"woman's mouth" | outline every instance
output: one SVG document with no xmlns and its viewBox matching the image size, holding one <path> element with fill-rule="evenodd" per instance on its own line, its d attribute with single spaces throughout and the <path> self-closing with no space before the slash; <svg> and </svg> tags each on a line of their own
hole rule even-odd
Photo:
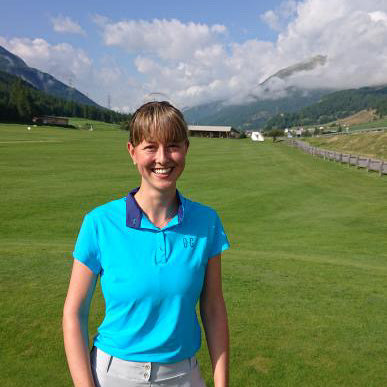
<svg viewBox="0 0 387 387">
<path fill-rule="evenodd" d="M 153 167 L 152 172 L 158 175 L 169 175 L 169 174 L 172 170 L 174 168 L 170 167 L 168 168 L 154 168 Z"/>
</svg>

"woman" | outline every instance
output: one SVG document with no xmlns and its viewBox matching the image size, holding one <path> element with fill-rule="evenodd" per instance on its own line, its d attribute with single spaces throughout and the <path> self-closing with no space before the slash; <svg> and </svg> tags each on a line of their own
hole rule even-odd
<svg viewBox="0 0 387 387">
<path fill-rule="evenodd" d="M 200 313 L 205 332 L 213 369 L 215 387 L 228 387 L 229 344 L 227 317 L 221 283 L 221 252 L 230 247 L 219 218 L 214 210 L 185 198 L 176 188 L 176 182 L 183 171 L 189 144 L 186 124 L 181 112 L 167 102 L 151 102 L 140 107 L 132 117 L 128 151 L 141 176 L 141 185 L 123 198 L 98 207 L 85 216 L 74 251 L 74 262 L 67 296 L 64 307 L 63 324 L 65 349 L 70 371 L 75 386 L 117 387 L 122 386 L 204 386 L 195 356 L 200 346 L 200 328 L 195 310 L 195 306 L 200 296 Z M 90 355 L 88 343 L 88 314 L 98 275 L 100 276 L 106 309 L 105 317 L 99 328 Z"/>
</svg>

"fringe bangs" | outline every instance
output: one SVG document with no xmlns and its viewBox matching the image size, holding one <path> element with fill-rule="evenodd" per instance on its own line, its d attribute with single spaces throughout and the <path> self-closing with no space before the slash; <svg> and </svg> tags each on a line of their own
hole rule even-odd
<svg viewBox="0 0 387 387">
<path fill-rule="evenodd" d="M 188 141 L 188 129 L 182 113 L 167 102 L 163 101 L 164 102 L 151 102 L 146 104 L 139 108 L 133 116 L 130 129 L 130 141 L 134 147 L 136 146 L 144 140 L 151 142 L 158 142 L 164 144 L 175 142 Z"/>
</svg>

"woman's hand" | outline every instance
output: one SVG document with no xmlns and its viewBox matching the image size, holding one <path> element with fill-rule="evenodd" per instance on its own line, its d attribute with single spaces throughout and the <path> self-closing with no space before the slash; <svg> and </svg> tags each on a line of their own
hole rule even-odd
<svg viewBox="0 0 387 387">
<path fill-rule="evenodd" d="M 74 260 L 71 277 L 63 313 L 63 329 L 65 350 L 70 371 L 75 387 L 95 387 L 91 371 L 90 363 L 88 339 L 88 318 L 90 305 L 96 284 L 97 276 L 87 267 L 78 261 Z"/>
<path fill-rule="evenodd" d="M 209 260 L 206 273 L 205 280 L 200 300 L 200 313 L 204 328 L 213 370 L 215 387 L 228 387 L 229 383 L 229 338 L 227 313 L 222 290 L 221 267 L 221 255 L 219 254 Z"/>
</svg>

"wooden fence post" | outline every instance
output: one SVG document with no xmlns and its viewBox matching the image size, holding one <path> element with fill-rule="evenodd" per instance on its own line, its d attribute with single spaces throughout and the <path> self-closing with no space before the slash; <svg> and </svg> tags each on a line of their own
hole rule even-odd
<svg viewBox="0 0 387 387">
<path fill-rule="evenodd" d="M 368 157 L 367 166 L 367 172 L 369 172 L 371 161 L 370 157 L 369 159 Z"/>
<path fill-rule="evenodd" d="M 384 161 L 380 161 L 379 175 L 382 176 L 383 174 Z"/>
<path fill-rule="evenodd" d="M 348 159 L 348 166 L 349 168 L 351 164 L 350 163 L 351 158 L 351 154 L 349 154 Z"/>
<path fill-rule="evenodd" d="M 359 157 L 357 154 L 356 159 L 356 164 L 355 164 L 358 169 L 359 167 Z"/>
</svg>

